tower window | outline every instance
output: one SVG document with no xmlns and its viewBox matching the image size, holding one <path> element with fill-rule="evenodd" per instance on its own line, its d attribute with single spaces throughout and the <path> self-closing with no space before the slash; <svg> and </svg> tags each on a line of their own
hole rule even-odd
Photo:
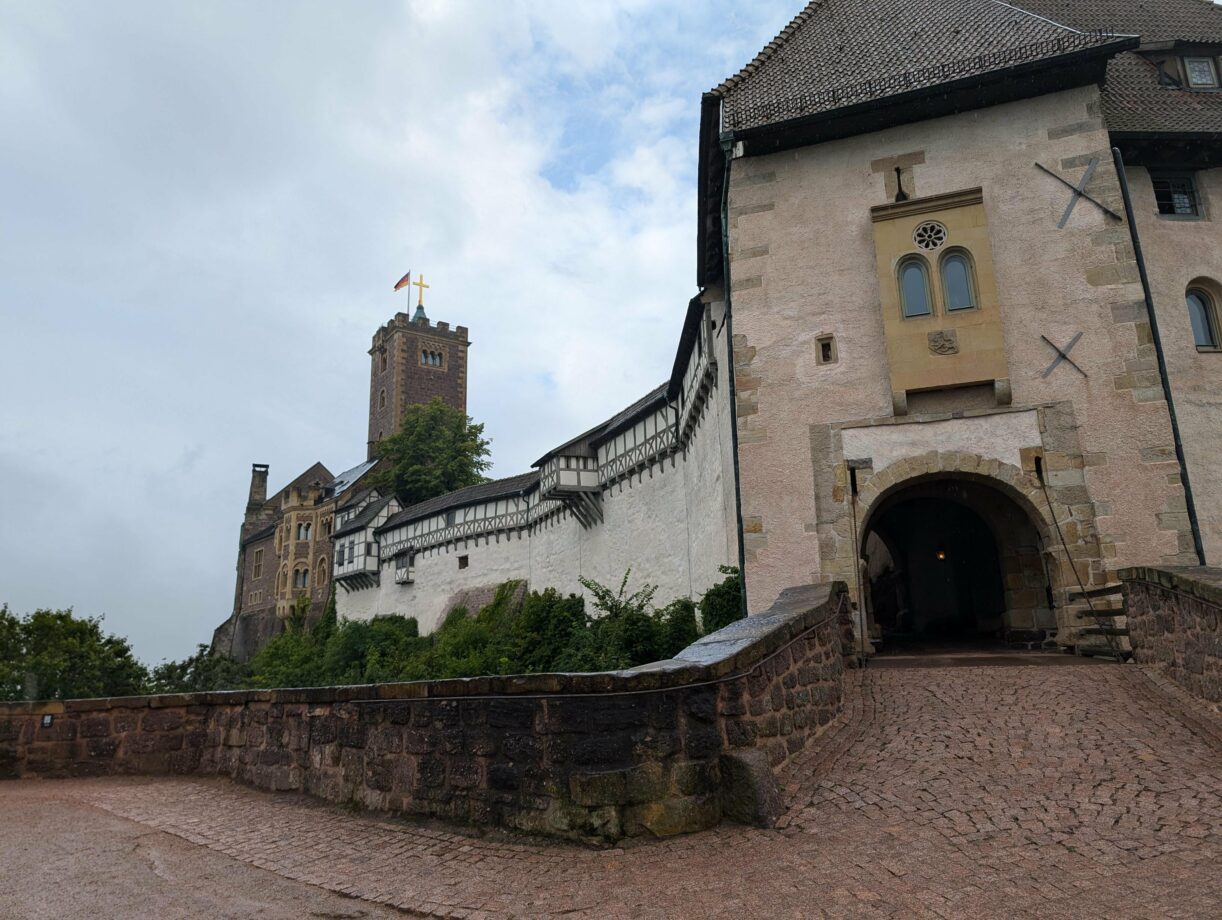
<svg viewBox="0 0 1222 920">
<path fill-rule="evenodd" d="M 382 389 L 379 394 L 379 408 L 384 409 L 386 405 L 386 393 L 385 389 Z"/>
<path fill-rule="evenodd" d="M 1216 306 L 1212 297 L 1202 289 L 1188 289 L 1186 296 L 1186 302 L 1192 327 L 1195 344 L 1200 349 L 1219 349 L 1218 320 Z"/>
<path fill-rule="evenodd" d="M 383 351 L 380 357 L 380 368 L 381 372 L 385 372 L 388 367 L 388 357 L 387 352 Z"/>
<path fill-rule="evenodd" d="M 927 316 L 932 314 L 928 267 L 924 260 L 918 257 L 909 257 L 901 262 L 898 273 L 903 315 L 908 318 Z"/>
<path fill-rule="evenodd" d="M 972 268 L 967 255 L 961 251 L 950 251 L 941 259 L 942 286 L 947 311 L 969 310 L 977 306 Z"/>
<path fill-rule="evenodd" d="M 1159 214 L 1166 217 L 1189 218 L 1203 217 L 1200 199 L 1197 190 L 1194 175 L 1189 172 L 1173 172 L 1151 171 L 1151 179 Z"/>
</svg>

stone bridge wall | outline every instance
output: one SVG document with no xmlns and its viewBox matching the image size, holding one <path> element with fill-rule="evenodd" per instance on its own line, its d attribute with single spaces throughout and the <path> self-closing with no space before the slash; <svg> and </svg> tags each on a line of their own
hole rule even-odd
<svg viewBox="0 0 1222 920">
<path fill-rule="evenodd" d="M 220 774 L 268 790 L 292 790 L 373 809 L 573 837 L 612 839 L 636 835 L 668 835 L 711 827 L 726 814 L 767 821 L 772 772 L 834 720 L 842 706 L 844 657 L 852 647 L 844 584 L 787 589 L 767 613 L 742 620 L 697 642 L 675 658 L 626 671 L 588 674 L 548 674 L 330 688 L 228 692 L 0 705 L 0 777 L 55 777 L 112 774 Z"/>
<path fill-rule="evenodd" d="M 1128 627 L 1135 658 L 1139 663 L 1160 668 L 1170 678 L 1193 694 L 1216 704 L 1222 703 L 1222 567 L 1183 567 L 1161 568 L 1135 567 L 1121 570 Z"/>
</svg>

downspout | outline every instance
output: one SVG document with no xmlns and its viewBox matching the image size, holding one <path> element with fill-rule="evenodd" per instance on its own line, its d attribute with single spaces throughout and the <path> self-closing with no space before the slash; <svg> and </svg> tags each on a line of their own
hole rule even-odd
<svg viewBox="0 0 1222 920">
<path fill-rule="evenodd" d="M 742 504 L 742 500 L 735 371 L 728 213 L 729 188 L 733 140 L 724 138 L 721 143 L 725 159 L 720 217 L 725 311 L 724 323 L 727 346 L 732 455 L 735 492 L 736 523 L 738 536 L 738 563 L 740 582 L 740 608 L 744 615 L 748 615 L 745 557 L 745 537 Z"/>
<path fill-rule="evenodd" d="M 1198 518 L 1196 512 L 1169 376 L 1150 284 L 1131 200 L 1129 185 L 1120 149 L 1114 146 L 1112 153 L 1121 188 L 1125 210 L 1149 319 L 1152 339 L 1156 352 L 1160 379 L 1168 410 L 1178 464 L 1195 551 L 1201 565 L 1206 565 L 1206 560 Z"/>
</svg>

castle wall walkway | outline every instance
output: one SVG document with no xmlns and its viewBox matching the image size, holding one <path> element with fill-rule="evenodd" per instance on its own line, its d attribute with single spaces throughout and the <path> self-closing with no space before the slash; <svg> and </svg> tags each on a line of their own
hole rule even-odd
<svg viewBox="0 0 1222 920">
<path fill-rule="evenodd" d="M 837 583 L 788 589 L 769 610 L 710 634 L 671 659 L 619 672 L 491 677 L 349 687 L 191 694 L 0 705 L 0 777 L 65 777 L 124 774 L 225 775 L 264 790 L 304 792 L 325 800 L 397 814 L 437 817 L 464 824 L 511 828 L 556 836 L 610 840 L 642 835 L 667 836 L 713 827 L 725 814 L 743 820 L 771 823 L 779 810 L 775 773 L 836 719 L 842 707 L 844 656 L 852 650 L 845 587 Z"/>
<path fill-rule="evenodd" d="M 0 851 L 31 854 L 23 863 L 0 862 L 0 915 L 28 916 L 24 906 L 70 907 L 67 889 L 96 855 L 68 828 L 50 834 L 10 818 L 32 803 L 80 812 L 80 828 L 96 824 L 98 811 L 143 831 L 144 848 L 132 853 L 132 836 L 115 834 L 113 846 L 138 878 L 152 878 L 144 858 L 170 834 L 240 868 L 264 870 L 265 889 L 284 878 L 351 896 L 349 916 L 371 915 L 383 904 L 415 916 L 493 920 L 515 917 L 615 920 L 619 918 L 939 918 L 1143 918 L 1219 916 L 1222 897 L 1222 719 L 1182 690 L 1135 665 L 1099 664 L 1079 657 L 1008 654 L 992 667 L 964 659 L 953 666 L 886 668 L 882 660 L 848 673 L 845 715 L 783 770 L 784 815 L 772 830 L 726 824 L 705 833 L 598 849 L 504 834 L 467 835 L 433 822 L 354 813 L 296 794 L 272 795 L 214 777 L 119 777 L 0 783 Z M 100 885 L 92 912 L 57 911 L 57 919 L 117 915 L 109 898 L 131 895 Z M 245 884 L 247 875 L 227 873 L 213 879 L 220 892 Z M 175 863 L 159 864 L 172 880 Z"/>
</svg>

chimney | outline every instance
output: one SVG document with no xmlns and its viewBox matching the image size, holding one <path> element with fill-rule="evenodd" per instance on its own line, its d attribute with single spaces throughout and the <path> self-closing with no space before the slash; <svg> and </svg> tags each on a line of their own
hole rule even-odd
<svg viewBox="0 0 1222 920">
<path fill-rule="evenodd" d="M 252 464 L 251 482 L 246 514 L 249 516 L 256 512 L 266 502 L 269 465 L 265 464 Z"/>
</svg>

